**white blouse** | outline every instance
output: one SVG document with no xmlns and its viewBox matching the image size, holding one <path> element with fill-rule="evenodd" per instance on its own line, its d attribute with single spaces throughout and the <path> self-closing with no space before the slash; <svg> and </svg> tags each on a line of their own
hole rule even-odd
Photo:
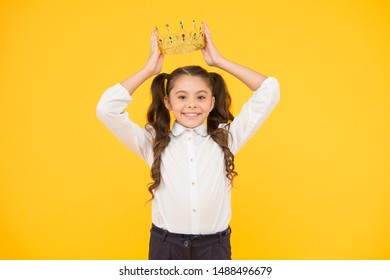
<svg viewBox="0 0 390 280">
<path fill-rule="evenodd" d="M 163 152 L 161 166 L 161 184 L 154 193 L 155 197 L 152 201 L 152 222 L 159 227 L 175 233 L 196 234 L 209 234 L 224 230 L 228 227 L 231 217 L 231 191 L 230 182 L 226 175 L 223 151 L 207 133 L 205 124 L 193 129 L 188 129 L 175 122 L 171 131 L 171 141 Z M 125 109 L 132 100 L 126 89 L 118 83 L 105 91 L 97 106 L 97 116 L 110 131 L 123 143 L 151 166 L 153 162 L 153 136 L 145 128 L 133 123 Z M 233 154 L 236 154 L 246 141 L 255 133 L 270 114 L 280 99 L 280 93 L 278 81 L 272 77 L 268 77 L 243 106 L 241 111 L 230 125 L 229 147 Z"/>
</svg>

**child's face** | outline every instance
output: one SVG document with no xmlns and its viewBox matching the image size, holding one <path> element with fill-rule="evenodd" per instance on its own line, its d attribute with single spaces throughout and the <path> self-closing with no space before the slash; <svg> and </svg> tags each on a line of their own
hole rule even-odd
<svg viewBox="0 0 390 280">
<path fill-rule="evenodd" d="M 196 76 L 183 75 L 177 78 L 171 91 L 170 90 L 169 97 L 165 97 L 165 105 L 168 110 L 172 111 L 178 123 L 188 128 L 194 128 L 204 123 L 214 106 L 215 99 L 212 95 L 212 91 L 203 79 Z"/>
</svg>

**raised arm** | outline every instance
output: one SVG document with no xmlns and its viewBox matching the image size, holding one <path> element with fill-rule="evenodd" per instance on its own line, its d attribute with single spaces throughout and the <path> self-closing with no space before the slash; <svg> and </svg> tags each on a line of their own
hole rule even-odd
<svg viewBox="0 0 390 280">
<path fill-rule="evenodd" d="M 206 63 L 210 66 L 217 67 L 231 74 L 240 80 L 245 84 L 253 91 L 257 90 L 261 85 L 263 81 L 268 77 L 264 75 L 246 67 L 237 63 L 231 61 L 223 57 L 218 51 L 215 47 L 213 43 L 210 31 L 206 23 L 204 21 L 204 29 L 206 41 L 206 45 L 204 49 L 202 49 L 202 53 Z"/>
<path fill-rule="evenodd" d="M 157 32 L 153 29 L 150 41 L 150 49 L 151 49 L 149 58 L 145 66 L 139 71 L 127 79 L 120 83 L 129 93 L 130 95 L 145 81 L 149 78 L 161 72 L 164 56 L 163 54 L 159 52 L 157 41 Z"/>
<path fill-rule="evenodd" d="M 272 77 L 269 77 L 229 60 L 225 58 L 218 52 L 213 43 L 210 32 L 206 23 L 204 23 L 204 27 L 206 40 L 206 47 L 202 51 L 203 57 L 208 65 L 217 67 L 231 74 L 240 80 L 250 88 L 254 93 L 243 106 L 239 114 L 234 119 L 229 128 L 230 136 L 229 147 L 233 154 L 236 154 L 240 149 L 254 134 L 268 117 L 278 102 L 280 97 L 278 80 Z"/>
<path fill-rule="evenodd" d="M 128 105 L 132 100 L 131 94 L 146 80 L 161 71 L 163 59 L 163 55 L 159 53 L 157 43 L 157 35 L 153 30 L 150 41 L 151 47 L 150 57 L 144 67 L 139 71 L 121 83 L 107 89 L 100 99 L 96 109 L 97 116 L 102 123 L 123 143 L 143 159 L 151 166 L 153 162 L 153 147 L 152 149 L 153 136 L 144 128 L 142 128 L 131 120 L 128 114 L 125 110 Z"/>
</svg>

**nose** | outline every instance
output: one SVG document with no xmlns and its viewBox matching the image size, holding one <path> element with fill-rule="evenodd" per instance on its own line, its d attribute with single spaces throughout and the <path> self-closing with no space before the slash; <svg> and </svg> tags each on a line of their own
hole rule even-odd
<svg viewBox="0 0 390 280">
<path fill-rule="evenodd" d="M 189 108 L 196 108 L 196 100 L 193 98 L 189 98 L 188 101 L 188 105 L 187 103 L 188 107 Z"/>
</svg>

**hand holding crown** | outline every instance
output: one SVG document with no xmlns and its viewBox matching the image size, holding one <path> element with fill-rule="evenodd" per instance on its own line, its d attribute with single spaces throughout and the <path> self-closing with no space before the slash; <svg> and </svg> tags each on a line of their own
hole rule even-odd
<svg viewBox="0 0 390 280">
<path fill-rule="evenodd" d="M 216 66 L 220 63 L 223 58 L 215 47 L 213 43 L 210 31 L 205 21 L 203 24 L 204 29 L 205 41 L 206 44 L 204 48 L 201 49 L 205 62 L 210 66 Z"/>
<path fill-rule="evenodd" d="M 164 54 L 159 52 L 157 35 L 157 31 L 153 29 L 150 41 L 150 55 L 148 60 L 144 68 L 152 75 L 155 75 L 160 73 L 161 72 L 164 56 Z"/>
</svg>

